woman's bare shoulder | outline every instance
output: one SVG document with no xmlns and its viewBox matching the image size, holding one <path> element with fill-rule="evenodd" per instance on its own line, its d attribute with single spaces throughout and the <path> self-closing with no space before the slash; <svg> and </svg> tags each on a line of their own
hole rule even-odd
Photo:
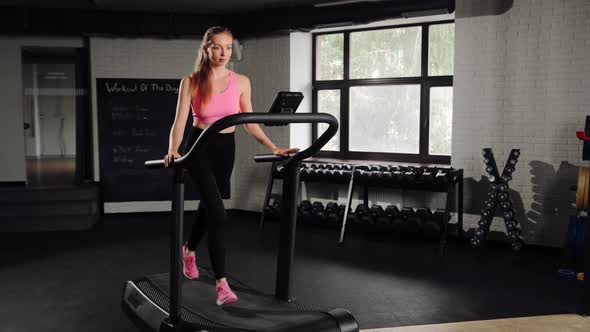
<svg viewBox="0 0 590 332">
<path fill-rule="evenodd" d="M 188 84 L 190 84 L 192 80 L 193 76 L 192 72 L 191 74 L 184 75 L 181 79 L 181 83 Z"/>
<path fill-rule="evenodd" d="M 245 75 L 234 72 L 236 79 L 239 83 L 244 83 L 249 82 L 249 78 Z"/>
<path fill-rule="evenodd" d="M 241 92 L 247 91 L 248 90 L 250 86 L 250 82 L 249 78 L 245 75 L 235 73 L 236 82 Z"/>
</svg>

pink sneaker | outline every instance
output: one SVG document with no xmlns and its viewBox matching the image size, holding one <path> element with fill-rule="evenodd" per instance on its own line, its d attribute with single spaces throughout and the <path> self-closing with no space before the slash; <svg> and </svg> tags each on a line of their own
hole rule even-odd
<svg viewBox="0 0 590 332">
<path fill-rule="evenodd" d="M 234 303 L 238 301 L 238 297 L 237 296 L 230 288 L 228 283 L 227 282 L 223 282 L 218 284 L 217 289 L 217 297 L 216 304 L 219 306 L 226 304 L 230 304 Z"/>
<path fill-rule="evenodd" d="M 185 244 L 182 248 L 182 252 L 183 258 L 182 256 L 183 266 L 183 272 L 186 278 L 191 279 L 196 279 L 199 277 L 199 273 L 196 264 L 196 257 L 193 255 L 187 255 L 185 254 L 187 250 L 186 246 Z"/>
</svg>

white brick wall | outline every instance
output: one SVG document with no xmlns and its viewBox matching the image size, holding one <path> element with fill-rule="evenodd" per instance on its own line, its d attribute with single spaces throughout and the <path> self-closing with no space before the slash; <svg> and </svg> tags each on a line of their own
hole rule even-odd
<svg viewBox="0 0 590 332">
<path fill-rule="evenodd" d="M 582 144 L 575 138 L 575 131 L 583 129 L 585 116 L 590 113 L 589 75 L 590 67 L 587 60 L 590 56 L 590 2 L 583 0 L 515 0 L 512 8 L 503 15 L 468 17 L 477 10 L 470 0 L 457 1 L 455 32 L 455 66 L 454 87 L 453 148 L 452 163 L 454 167 L 464 168 L 466 178 L 474 178 L 478 183 L 485 172 L 481 155 L 481 148 L 492 147 L 499 167 L 503 167 L 511 148 L 520 148 L 522 153 L 511 186 L 520 196 L 523 203 L 520 222 L 527 242 L 559 247 L 563 241 L 568 216 L 574 213 L 569 204 L 574 202 L 575 194 L 567 189 L 576 183 L 577 165 L 587 165 L 581 159 Z M 465 224 L 475 228 L 482 202 L 475 202 L 466 196 L 466 205 L 474 214 L 465 216 Z M 503 222 L 499 219 L 493 223 L 496 228 L 503 229 Z"/>
</svg>

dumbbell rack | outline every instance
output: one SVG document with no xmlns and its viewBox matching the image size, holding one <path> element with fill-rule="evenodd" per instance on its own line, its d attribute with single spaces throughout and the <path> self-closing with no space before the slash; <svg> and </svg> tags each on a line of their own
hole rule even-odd
<svg viewBox="0 0 590 332">
<path fill-rule="evenodd" d="M 368 205 L 369 187 L 379 187 L 383 188 L 435 192 L 447 193 L 446 199 L 444 217 L 442 221 L 442 231 L 440 235 L 439 255 L 444 255 L 448 236 L 448 226 L 450 219 L 451 204 L 453 195 L 457 193 L 457 234 L 460 240 L 463 238 L 463 170 L 459 169 L 445 168 L 446 176 L 442 177 L 438 177 L 435 171 L 438 168 L 414 167 L 403 167 L 393 166 L 389 167 L 363 166 L 355 166 L 350 184 L 346 207 L 346 213 L 348 213 L 351 202 L 354 189 L 357 185 L 362 186 L 363 190 L 363 200 L 365 205 Z M 347 216 L 346 214 L 343 220 L 339 244 L 342 245 L 346 228 Z"/>
<path fill-rule="evenodd" d="M 446 243 L 448 235 L 448 224 L 450 220 L 450 213 L 452 198 L 457 193 L 458 235 L 461 240 L 463 236 L 463 170 L 448 168 L 403 167 L 391 166 L 392 167 L 357 165 L 346 165 L 343 171 L 329 169 L 328 163 L 311 163 L 307 162 L 302 164 L 301 181 L 308 182 L 339 183 L 348 185 L 347 199 L 341 226 L 339 245 L 343 244 L 353 194 L 355 186 L 362 186 L 364 191 L 363 196 L 364 204 L 368 206 L 369 187 L 382 187 L 392 189 L 402 189 L 435 192 L 442 192 L 447 194 L 444 215 L 442 221 L 440 237 L 440 254 L 443 255 L 446 248 Z M 269 174 L 269 179 L 262 211 L 268 206 L 272 191 L 274 180 L 282 177 L 280 164 L 273 164 Z M 265 213 L 262 213 L 259 226 L 262 231 L 264 225 Z M 313 168 L 315 172 L 307 172 Z"/>
<path fill-rule="evenodd" d="M 333 169 L 327 169 L 327 163 L 315 163 L 303 162 L 301 167 L 300 176 L 300 180 L 304 182 L 320 182 L 338 184 L 346 184 L 351 185 L 351 177 L 353 169 L 353 166 L 341 164 L 341 169 L 337 170 Z M 280 162 L 274 162 L 271 167 L 263 206 L 263 212 L 268 205 L 272 194 L 272 190 L 275 179 L 283 179 L 283 168 Z M 259 228 L 261 231 L 264 227 L 265 213 L 262 213 L 259 223 Z M 318 167 L 319 174 L 316 174 L 310 171 L 312 167 Z M 301 197 L 300 186 L 298 188 L 297 197 Z"/>
<path fill-rule="evenodd" d="M 494 218 L 495 212 L 499 206 L 503 211 L 503 215 L 506 231 L 511 241 L 511 246 L 514 251 L 519 251 L 522 247 L 524 243 L 521 237 L 521 231 L 513 209 L 514 204 L 510 198 L 509 191 L 509 183 L 512 179 L 513 174 L 520 155 L 520 149 L 512 149 L 507 160 L 501 175 L 498 170 L 492 149 L 486 148 L 481 151 L 484 158 L 484 162 L 490 183 L 490 190 L 481 213 L 481 217 L 478 223 L 478 227 L 470 238 L 470 243 L 472 247 L 480 247 L 490 230 L 491 224 Z"/>
</svg>

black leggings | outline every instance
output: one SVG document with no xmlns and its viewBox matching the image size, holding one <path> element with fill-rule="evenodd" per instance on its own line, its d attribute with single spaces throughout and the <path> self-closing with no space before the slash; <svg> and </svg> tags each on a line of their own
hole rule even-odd
<svg viewBox="0 0 590 332">
<path fill-rule="evenodd" d="M 189 174 L 201 196 L 196 219 L 193 225 L 187 247 L 190 251 L 195 251 L 205 233 L 208 232 L 208 247 L 212 266 L 216 279 L 225 278 L 225 260 L 224 229 L 227 217 L 223 203 L 223 199 L 230 198 L 230 179 L 234 164 L 235 154 L 235 142 L 234 133 L 223 134 L 219 133 L 206 146 L 204 155 L 200 158 L 194 158 L 187 168 Z M 203 130 L 193 126 L 183 150 L 184 155 L 203 131 Z"/>
</svg>

